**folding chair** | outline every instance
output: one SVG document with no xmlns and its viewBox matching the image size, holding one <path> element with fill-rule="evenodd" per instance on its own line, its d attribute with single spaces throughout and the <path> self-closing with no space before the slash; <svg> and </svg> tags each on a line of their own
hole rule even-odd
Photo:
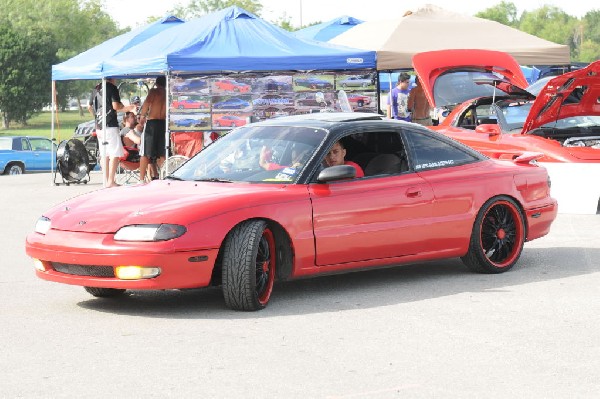
<svg viewBox="0 0 600 399">
<path fill-rule="evenodd" d="M 140 159 L 139 150 L 136 148 L 124 146 L 125 151 L 125 155 L 120 158 L 116 178 L 117 184 L 121 185 L 136 184 L 141 182 L 140 175 L 139 176 Z"/>
</svg>

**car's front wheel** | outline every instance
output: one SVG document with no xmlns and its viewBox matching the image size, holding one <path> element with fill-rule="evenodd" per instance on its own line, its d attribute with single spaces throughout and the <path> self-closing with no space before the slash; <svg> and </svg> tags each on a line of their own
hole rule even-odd
<svg viewBox="0 0 600 399">
<path fill-rule="evenodd" d="M 222 268 L 222 288 L 226 305 L 233 310 L 253 311 L 263 309 L 268 303 L 273 289 L 276 267 L 276 258 L 274 234 L 265 221 L 257 220 L 250 220 L 242 223 L 230 232 L 224 244 Z"/>
<path fill-rule="evenodd" d="M 85 290 L 89 293 L 95 297 L 107 298 L 119 296 L 125 293 L 126 290 L 124 289 L 100 288 L 98 287 L 84 287 Z"/>
<path fill-rule="evenodd" d="M 475 221 L 467 255 L 461 258 L 464 264 L 472 271 L 483 273 L 500 273 L 510 270 L 516 263 L 521 255 L 525 239 L 525 226 L 523 214 L 515 201 L 505 196 L 498 196 L 487 201 L 480 210 Z"/>
</svg>

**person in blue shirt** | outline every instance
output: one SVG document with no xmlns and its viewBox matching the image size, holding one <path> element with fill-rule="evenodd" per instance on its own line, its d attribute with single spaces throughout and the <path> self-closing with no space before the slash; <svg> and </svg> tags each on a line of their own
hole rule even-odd
<svg viewBox="0 0 600 399">
<path fill-rule="evenodd" d="M 393 89 L 391 91 L 388 96 L 387 107 L 387 114 L 388 118 L 408 121 L 412 121 L 407 107 L 408 101 L 408 96 L 410 91 L 409 87 L 410 83 L 410 74 L 404 72 L 399 75 L 397 86 Z"/>
</svg>

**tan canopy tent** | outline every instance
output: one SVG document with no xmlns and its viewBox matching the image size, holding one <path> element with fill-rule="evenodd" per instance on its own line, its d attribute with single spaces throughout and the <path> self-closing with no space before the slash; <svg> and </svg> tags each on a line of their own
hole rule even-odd
<svg viewBox="0 0 600 399">
<path fill-rule="evenodd" d="M 412 68 L 412 55 L 421 52 L 446 49 L 484 49 L 501 51 L 509 53 L 522 65 L 561 65 L 570 63 L 570 54 L 568 45 L 560 45 L 537 37 L 493 21 L 451 12 L 432 5 L 427 5 L 415 12 L 407 12 L 405 16 L 390 20 L 369 21 L 358 25 L 331 39 L 329 43 L 377 51 L 377 70 L 388 70 Z"/>
</svg>

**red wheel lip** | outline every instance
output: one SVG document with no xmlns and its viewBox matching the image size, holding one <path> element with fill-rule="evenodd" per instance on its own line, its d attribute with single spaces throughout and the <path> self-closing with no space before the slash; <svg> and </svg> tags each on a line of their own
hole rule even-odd
<svg viewBox="0 0 600 399">
<path fill-rule="evenodd" d="M 508 208 L 511 215 L 515 221 L 515 222 L 520 221 L 519 223 L 515 223 L 516 230 L 515 239 L 515 243 L 520 243 L 524 242 L 524 220 L 516 206 L 516 205 L 509 201 L 501 200 L 490 205 L 486 212 L 486 216 L 490 210 L 496 206 L 502 205 Z M 497 263 L 486 257 L 489 262 L 494 266 L 501 269 L 501 268 L 510 267 L 520 255 L 520 245 L 515 244 L 510 254 L 503 262 Z M 481 249 L 485 254 L 485 250 L 482 241 L 482 236 L 483 224 L 486 218 L 483 216 L 479 228 L 480 233 L 479 236 L 479 244 Z M 498 234 L 497 230 L 496 234 Z"/>
<path fill-rule="evenodd" d="M 263 236 L 266 239 L 269 246 L 270 255 L 270 261 L 268 267 L 269 271 L 267 285 L 262 293 L 258 295 L 258 300 L 263 307 L 268 303 L 273 289 L 276 267 L 276 260 L 275 243 L 274 236 L 272 232 L 268 227 L 263 232 Z M 263 264 L 263 268 L 265 267 Z"/>
</svg>

